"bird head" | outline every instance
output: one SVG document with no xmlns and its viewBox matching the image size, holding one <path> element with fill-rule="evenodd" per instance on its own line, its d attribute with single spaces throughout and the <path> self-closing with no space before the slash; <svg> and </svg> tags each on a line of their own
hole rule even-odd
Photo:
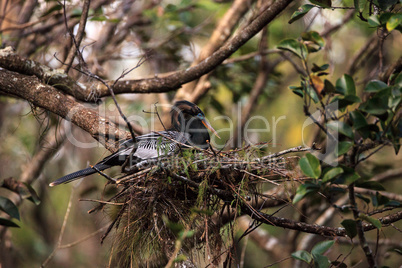
<svg viewBox="0 0 402 268">
<path fill-rule="evenodd" d="M 172 125 L 175 130 L 186 133 L 190 134 L 193 144 L 197 146 L 205 147 L 206 143 L 206 140 L 209 140 L 209 134 L 207 130 L 208 129 L 213 132 L 216 136 L 220 138 L 216 131 L 212 127 L 206 119 L 204 113 L 198 106 L 191 102 L 187 101 L 177 101 L 173 106 L 171 111 L 171 115 Z"/>
</svg>

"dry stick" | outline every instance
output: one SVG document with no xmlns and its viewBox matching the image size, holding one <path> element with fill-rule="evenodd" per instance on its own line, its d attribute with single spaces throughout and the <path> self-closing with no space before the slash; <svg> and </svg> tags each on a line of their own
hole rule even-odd
<svg viewBox="0 0 402 268">
<path fill-rule="evenodd" d="M 57 244 L 56 245 L 56 246 L 48 257 L 41 265 L 41 267 L 45 267 L 48 263 L 54 256 L 61 245 L 62 240 L 65 230 L 67 223 L 68 218 L 71 210 L 72 200 L 73 197 L 75 192 L 76 187 L 74 186 L 71 191 L 69 200 L 68 204 L 64 218 L 62 226 L 60 232 Z"/>
<path fill-rule="evenodd" d="M 71 243 L 65 244 L 66 245 L 61 245 L 57 248 L 60 249 L 64 249 L 69 248 L 81 243 L 82 242 L 87 240 L 91 238 L 104 231 L 108 226 L 104 226 L 96 231 L 80 239 Z"/>
<path fill-rule="evenodd" d="M 277 49 L 266 49 L 260 52 L 260 51 L 253 52 L 236 57 L 230 58 L 222 62 L 222 65 L 226 65 L 235 63 L 248 60 L 254 58 L 258 56 L 265 56 L 271 54 L 279 54 L 283 53 L 283 50 Z"/>
<path fill-rule="evenodd" d="M 372 190 L 358 187 L 354 187 L 354 191 L 359 194 L 363 194 L 375 196 L 378 192 L 379 193 L 389 199 L 394 200 L 400 202 L 402 202 L 402 195 L 394 193 L 389 193 L 391 192 Z M 336 185 L 336 188 L 347 189 L 348 187 L 349 186 L 343 185 Z"/>
<path fill-rule="evenodd" d="M 377 267 L 372 251 L 367 242 L 366 237 L 365 237 L 363 228 L 362 221 L 359 217 L 359 212 L 357 208 L 357 205 L 355 200 L 354 183 L 353 183 L 348 186 L 349 192 L 349 201 L 352 208 L 353 215 L 355 220 L 356 220 L 356 227 L 360 243 L 360 245 L 364 252 L 368 263 L 370 268 L 372 268 Z"/>
<path fill-rule="evenodd" d="M 388 170 L 382 173 L 376 175 L 372 177 L 371 181 L 376 181 L 381 182 L 389 179 L 400 178 L 402 177 L 402 168 L 400 168 L 396 169 Z"/>
<path fill-rule="evenodd" d="M 86 23 L 87 21 L 89 10 L 91 0 L 85 0 L 83 5 L 81 18 L 79 24 L 78 32 L 77 33 L 77 37 L 75 38 L 73 33 L 67 27 L 67 30 L 69 33 L 74 44 L 71 48 L 68 55 L 63 68 L 66 74 L 67 73 L 68 73 L 74 60 L 75 54 L 76 54 L 76 50 L 79 49 L 82 40 L 84 36 Z M 63 6 L 64 11 L 64 15 L 66 16 L 65 7 L 65 2 Z M 66 17 L 64 21 L 67 21 Z"/>
</svg>

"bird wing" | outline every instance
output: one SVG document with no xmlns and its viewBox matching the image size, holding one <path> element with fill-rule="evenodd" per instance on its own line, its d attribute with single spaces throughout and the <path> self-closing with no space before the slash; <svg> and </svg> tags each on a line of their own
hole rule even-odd
<svg viewBox="0 0 402 268">
<path fill-rule="evenodd" d="M 131 139 L 127 140 L 121 144 L 118 151 L 108 156 L 94 166 L 96 169 L 92 168 L 87 168 L 67 175 L 58 179 L 49 185 L 53 186 L 72 181 L 95 173 L 99 170 L 104 170 L 113 166 L 121 165 L 129 165 L 123 169 L 126 170 L 132 170 L 146 164 L 148 159 L 155 159 L 160 156 L 169 155 L 178 152 L 176 151 L 180 148 L 177 142 L 186 144 L 189 138 L 189 134 L 173 131 L 162 131 L 139 136 L 138 135 L 135 142 Z M 133 155 L 133 148 L 137 148 L 136 149 Z M 126 159 L 130 159 L 127 164 Z"/>
<path fill-rule="evenodd" d="M 121 144 L 119 150 L 113 154 L 105 158 L 99 163 L 113 165 L 121 165 L 125 162 L 128 157 L 132 156 L 134 162 L 158 157 L 171 154 L 176 152 L 179 148 L 178 143 L 187 143 L 189 138 L 189 134 L 176 131 L 162 131 L 158 132 L 155 132 L 135 137 L 135 142 L 131 139 L 126 141 Z M 134 155 L 133 152 L 134 147 L 135 148 Z"/>
<path fill-rule="evenodd" d="M 171 154 L 176 152 L 179 148 L 179 143 L 186 143 L 189 137 L 188 134 L 175 131 L 160 131 L 136 137 L 137 144 L 137 148 L 133 156 L 143 159 L 149 159 Z"/>
</svg>

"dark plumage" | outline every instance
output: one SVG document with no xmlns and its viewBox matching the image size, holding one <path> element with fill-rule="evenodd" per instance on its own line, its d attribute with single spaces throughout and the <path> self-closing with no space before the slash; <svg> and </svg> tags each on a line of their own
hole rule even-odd
<svg viewBox="0 0 402 268">
<path fill-rule="evenodd" d="M 209 146 L 206 140 L 210 141 L 210 137 L 207 129 L 213 131 L 215 135 L 219 136 L 206 120 L 204 114 L 198 106 L 193 103 L 186 101 L 179 101 L 172 107 L 171 114 L 171 128 L 165 131 L 156 132 L 143 135 L 136 137 L 136 144 L 130 139 L 122 143 L 118 151 L 108 156 L 94 166 L 95 168 L 88 168 L 74 172 L 58 179 L 49 185 L 52 186 L 70 182 L 97 172 L 97 169 L 101 171 L 109 168 L 113 166 L 122 166 L 125 171 L 134 170 L 144 162 L 150 159 L 154 159 L 158 157 L 176 153 L 180 148 L 178 143 L 180 143 L 205 149 Z"/>
</svg>

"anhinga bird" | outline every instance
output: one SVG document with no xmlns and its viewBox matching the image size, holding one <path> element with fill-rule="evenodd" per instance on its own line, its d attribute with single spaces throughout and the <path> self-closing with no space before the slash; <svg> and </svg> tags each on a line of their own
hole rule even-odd
<svg viewBox="0 0 402 268">
<path fill-rule="evenodd" d="M 122 143 L 118 151 L 108 156 L 98 163 L 93 167 L 88 168 L 74 172 L 58 179 L 49 185 L 53 186 L 69 182 L 87 176 L 114 166 L 122 166 L 125 171 L 133 169 L 139 164 L 150 159 L 155 159 L 161 156 L 177 153 L 180 147 L 179 143 L 206 149 L 209 147 L 208 142 L 210 137 L 207 129 L 211 130 L 216 136 L 219 136 L 206 119 L 204 114 L 198 106 L 188 101 L 178 101 L 173 106 L 171 112 L 171 126 L 168 130 L 151 133 L 135 137 L 135 144 L 132 138 Z"/>
</svg>

